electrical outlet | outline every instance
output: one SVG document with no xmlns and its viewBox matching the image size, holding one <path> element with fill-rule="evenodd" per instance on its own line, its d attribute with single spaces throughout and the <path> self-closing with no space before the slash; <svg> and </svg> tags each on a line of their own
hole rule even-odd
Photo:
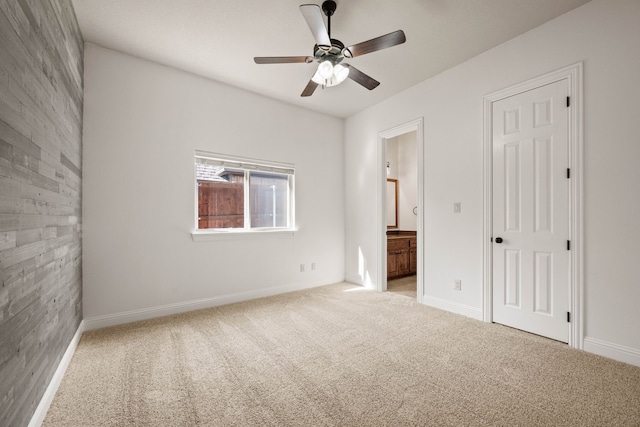
<svg viewBox="0 0 640 427">
<path fill-rule="evenodd" d="M 300 271 L 301 273 L 305 271 L 305 264 L 300 264 Z"/>
<path fill-rule="evenodd" d="M 460 213 L 461 211 L 461 202 L 454 202 L 453 208 L 453 212 L 456 213 Z"/>
<path fill-rule="evenodd" d="M 312 271 L 316 269 L 316 265 L 315 262 L 311 264 L 311 269 Z"/>
<path fill-rule="evenodd" d="M 455 279 L 454 282 L 454 290 L 461 290 L 461 280 L 459 279 Z"/>
</svg>

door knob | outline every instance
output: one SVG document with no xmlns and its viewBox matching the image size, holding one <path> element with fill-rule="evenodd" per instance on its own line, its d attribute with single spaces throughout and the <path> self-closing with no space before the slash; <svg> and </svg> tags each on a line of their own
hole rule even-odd
<svg viewBox="0 0 640 427">
<path fill-rule="evenodd" d="M 495 242 L 499 244 L 503 242 L 503 239 L 501 237 L 497 237 L 495 240 Z"/>
</svg>

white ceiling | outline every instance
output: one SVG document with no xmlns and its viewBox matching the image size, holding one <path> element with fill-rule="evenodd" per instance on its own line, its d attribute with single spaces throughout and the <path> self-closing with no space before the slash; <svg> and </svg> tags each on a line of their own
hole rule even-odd
<svg viewBox="0 0 640 427">
<path fill-rule="evenodd" d="M 332 37 L 351 45 L 400 29 L 405 31 L 407 43 L 346 61 L 382 83 L 371 92 L 349 79 L 337 87 L 316 90 L 312 97 L 299 97 L 316 68 L 315 64 L 284 64 L 256 65 L 253 56 L 284 56 L 313 55 L 314 40 L 298 7 L 308 0 L 72 0 L 85 41 L 177 68 L 299 106 L 339 117 L 347 117 L 360 111 L 583 4 L 588 0 L 337 0 L 338 7 L 331 21 Z"/>
</svg>

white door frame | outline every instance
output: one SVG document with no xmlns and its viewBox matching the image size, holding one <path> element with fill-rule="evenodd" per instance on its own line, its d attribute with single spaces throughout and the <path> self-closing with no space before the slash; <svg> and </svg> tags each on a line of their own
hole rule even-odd
<svg viewBox="0 0 640 427">
<path fill-rule="evenodd" d="M 570 99 L 569 120 L 568 128 L 569 134 L 569 165 L 571 172 L 569 204 L 569 238 L 571 242 L 569 306 L 571 314 L 571 322 L 569 336 L 569 346 L 582 350 L 584 338 L 584 327 L 583 312 L 584 308 L 583 273 L 584 268 L 583 257 L 583 124 L 583 62 L 578 63 L 490 94 L 484 97 L 484 136 L 483 140 L 484 156 L 484 219 L 483 236 L 484 240 L 483 251 L 483 321 L 492 322 L 492 214 L 493 199 L 492 194 L 493 151 L 492 136 L 492 106 L 493 102 L 552 83 L 563 80 L 567 81 Z"/>
<path fill-rule="evenodd" d="M 424 294 L 424 266 L 422 257 L 424 253 L 423 224 L 424 200 L 423 183 L 424 179 L 423 140 L 423 130 L 424 122 L 423 117 L 378 133 L 378 162 L 377 173 L 378 183 L 377 188 L 378 212 L 377 217 L 378 221 L 377 234 L 378 262 L 376 290 L 381 292 L 387 289 L 387 244 L 386 233 L 387 229 L 386 216 L 386 140 L 414 131 L 416 132 L 418 165 L 417 166 L 417 201 L 418 205 L 417 214 L 417 301 L 423 304 Z"/>
</svg>

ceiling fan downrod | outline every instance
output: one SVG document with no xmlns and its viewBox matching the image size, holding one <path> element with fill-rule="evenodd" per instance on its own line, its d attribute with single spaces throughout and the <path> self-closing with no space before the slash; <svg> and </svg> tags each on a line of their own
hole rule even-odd
<svg viewBox="0 0 640 427">
<path fill-rule="evenodd" d="M 329 0 L 325 1 L 324 1 L 322 5 L 322 9 L 325 14 L 328 18 L 327 27 L 327 32 L 329 36 L 330 39 L 331 35 L 331 17 L 335 12 L 337 5 L 335 1 Z"/>
</svg>

